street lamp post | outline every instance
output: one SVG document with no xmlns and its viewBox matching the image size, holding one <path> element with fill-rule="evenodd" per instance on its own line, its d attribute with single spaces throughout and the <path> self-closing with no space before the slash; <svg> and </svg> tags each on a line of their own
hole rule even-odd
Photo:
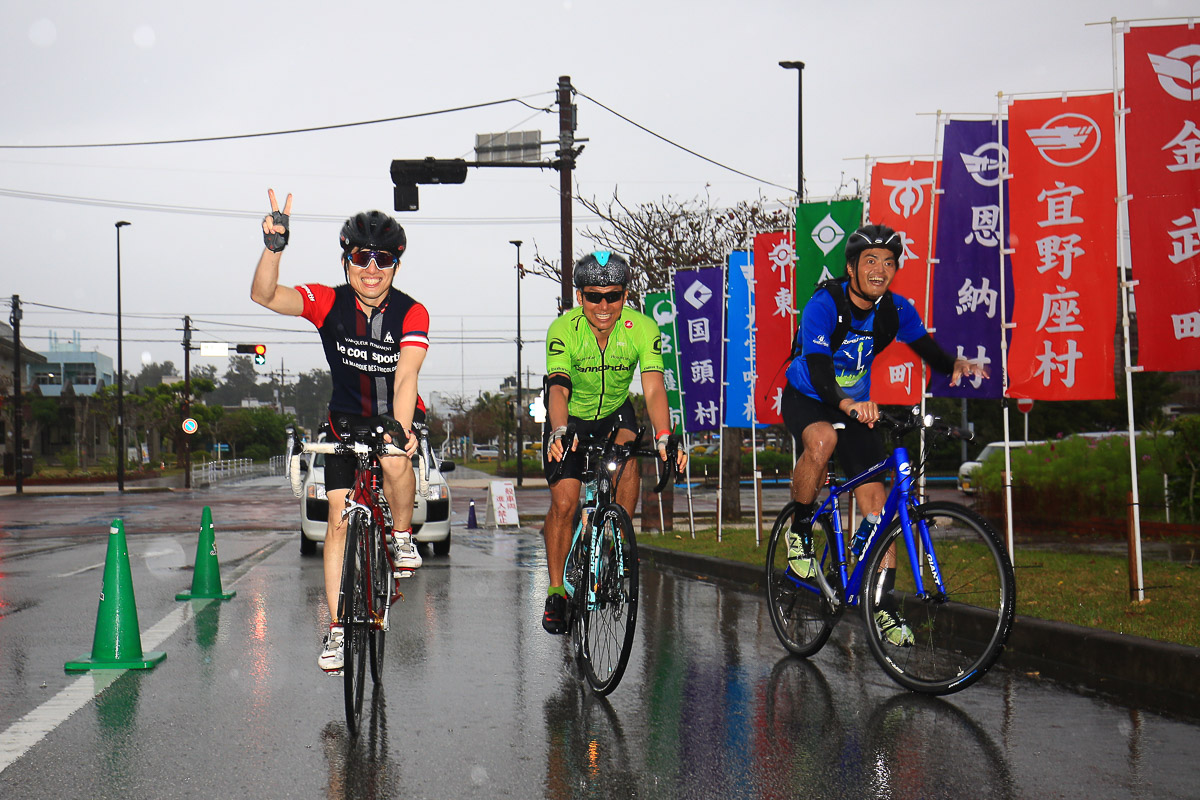
<svg viewBox="0 0 1200 800">
<path fill-rule="evenodd" d="M 778 64 L 785 69 L 796 69 L 798 78 L 798 113 L 797 136 L 797 202 L 803 202 L 804 195 L 803 150 L 803 109 L 802 105 L 803 89 L 802 75 L 805 64 L 801 61 L 782 61 Z"/>
<path fill-rule="evenodd" d="M 517 316 L 516 325 L 517 362 L 516 414 L 517 460 L 517 487 L 521 488 L 523 484 L 523 442 L 522 363 L 521 312 L 521 288 L 522 268 L 520 260 L 520 254 L 521 240 L 509 240 L 516 247 L 517 261 L 517 297 L 516 312 Z"/>
<path fill-rule="evenodd" d="M 118 492 L 124 492 L 125 453 L 123 405 L 123 361 L 121 279 L 120 239 L 121 228 L 132 224 L 127 221 L 119 221 L 115 223 L 117 239 L 117 389 L 117 475 Z"/>
</svg>

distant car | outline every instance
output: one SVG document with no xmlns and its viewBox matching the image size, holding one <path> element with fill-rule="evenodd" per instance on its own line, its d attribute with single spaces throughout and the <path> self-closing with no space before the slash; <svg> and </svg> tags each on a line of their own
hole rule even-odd
<svg viewBox="0 0 1200 800">
<path fill-rule="evenodd" d="M 451 542 L 450 509 L 450 489 L 442 473 L 452 471 L 455 467 L 454 462 L 444 461 L 437 465 L 435 457 L 435 468 L 430 470 L 427 498 L 417 491 L 412 521 L 414 539 L 419 543 L 429 543 L 435 555 L 444 556 L 449 553 Z M 303 475 L 303 491 L 300 500 L 301 523 L 300 550 L 303 555 L 313 555 L 316 551 L 317 543 L 325 540 L 328 516 L 328 509 L 324 481 L 324 454 L 304 454 L 301 468 Z M 418 461 L 415 469 L 421 468 Z"/>
<path fill-rule="evenodd" d="M 965 494 L 974 494 L 977 489 L 975 474 L 993 453 L 1003 451 L 1004 441 L 988 443 L 980 452 L 976 460 L 963 462 L 959 467 L 957 481 L 958 489 Z M 1027 443 L 1023 441 L 1009 441 L 1009 447 L 1013 449 L 1031 445 L 1045 444 L 1045 441 L 1032 441 Z"/>
<path fill-rule="evenodd" d="M 718 444 L 694 444 L 690 450 L 690 457 L 709 456 L 713 456 L 718 454 L 720 448 Z"/>
<path fill-rule="evenodd" d="M 472 449 L 475 460 L 499 460 L 499 452 L 496 447 L 488 446 L 476 446 Z"/>
</svg>

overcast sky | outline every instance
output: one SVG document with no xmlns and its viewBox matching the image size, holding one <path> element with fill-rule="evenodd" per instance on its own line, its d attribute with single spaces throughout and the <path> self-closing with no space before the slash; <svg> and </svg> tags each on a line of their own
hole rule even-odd
<svg viewBox="0 0 1200 800">
<path fill-rule="evenodd" d="M 663 136 L 759 180 L 742 177 L 664 143 L 580 96 L 577 136 L 589 138 L 575 174 L 581 195 L 633 203 L 710 194 L 722 206 L 760 197 L 783 201 L 795 183 L 797 72 L 779 68 L 779 60 L 804 60 L 804 167 L 811 196 L 829 195 L 845 180 L 863 177 L 863 157 L 932 153 L 937 132 L 933 112 L 992 112 L 999 93 L 1112 89 L 1111 29 L 1088 22 L 1200 14 L 1197 0 L 1012 0 L 990 4 L 945 0 L 918 2 L 563 0 L 513 2 L 208 2 L 200 4 L 7 0 L 0 6 L 0 109 L 0 226 L 0 309 L 17 293 L 26 305 L 21 332 L 28 347 L 44 351 L 50 332 L 116 358 L 116 220 L 132 222 L 120 232 L 125 369 L 136 373 L 142 360 L 182 362 L 181 317 L 192 315 L 196 341 L 266 342 L 270 369 L 294 372 L 325 366 L 317 335 L 306 321 L 273 315 L 249 300 L 250 280 L 262 246 L 259 218 L 268 210 L 267 188 L 295 195 L 291 243 L 283 258 L 281 281 L 340 283 L 336 238 L 342 220 L 361 209 L 392 209 L 391 159 L 473 157 L 474 133 L 540 129 L 547 140 L 558 135 L 553 95 L 559 75 L 569 75 L 576 89 Z M 400 215 L 410 243 L 396 283 L 429 307 L 432 345 L 421 376 L 422 394 L 490 391 L 515 370 L 516 239 L 523 240 L 522 261 L 559 252 L 557 173 L 548 170 L 472 170 L 464 186 L 422 186 L 420 212 Z M 410 115 L 511 98 L 522 99 L 474 110 L 337 130 L 216 142 L 112 148 L 14 149 L 10 146 L 138 142 L 262 133 Z M 529 277 L 522 284 L 524 364 L 540 387 L 545 329 L 554 316 L 558 285 Z M 589 250 L 580 209 L 575 236 L 576 256 Z"/>
</svg>

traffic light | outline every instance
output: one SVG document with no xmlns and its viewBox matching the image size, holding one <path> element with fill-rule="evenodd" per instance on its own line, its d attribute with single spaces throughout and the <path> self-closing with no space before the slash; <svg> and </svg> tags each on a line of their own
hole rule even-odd
<svg viewBox="0 0 1200 800">
<path fill-rule="evenodd" d="M 394 186 L 394 207 L 396 211 L 416 211 L 419 207 L 417 184 L 460 184 L 466 181 L 467 173 L 467 165 L 464 159 L 436 159 L 428 157 L 424 159 L 393 160 L 390 171 Z"/>
<path fill-rule="evenodd" d="M 235 349 L 238 354 L 252 354 L 254 357 L 254 363 L 258 365 L 262 365 L 266 364 L 266 346 L 263 344 L 237 344 Z"/>
</svg>

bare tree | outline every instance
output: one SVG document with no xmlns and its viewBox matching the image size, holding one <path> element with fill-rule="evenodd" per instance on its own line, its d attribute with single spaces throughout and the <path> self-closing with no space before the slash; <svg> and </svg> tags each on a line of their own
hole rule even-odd
<svg viewBox="0 0 1200 800">
<path fill-rule="evenodd" d="M 602 202 L 594 198 L 578 198 L 579 205 L 602 220 L 598 226 L 585 229 L 582 235 L 595 244 L 594 249 L 617 252 L 629 257 L 634 273 L 629 289 L 636 305 L 647 291 L 669 289 L 670 269 L 723 264 L 730 250 L 744 246 L 748 237 L 759 231 L 780 230 L 791 226 L 787 207 L 768 208 L 768 203 L 761 197 L 753 202 L 741 202 L 730 208 L 715 207 L 707 190 L 704 195 L 685 200 L 667 196 L 658 201 L 629 206 L 620 199 L 618 190 L 614 190 L 612 199 Z M 561 269 L 557 261 L 544 258 L 535 248 L 534 263 L 526 273 L 560 281 Z"/>
<path fill-rule="evenodd" d="M 790 211 L 785 205 L 768 203 L 761 196 L 753 202 L 741 202 L 730 208 L 715 207 L 706 187 L 704 195 L 685 200 L 667 196 L 658 201 L 630 206 L 623 202 L 615 189 L 611 199 L 605 202 L 580 197 L 578 203 L 601 220 L 599 226 L 586 228 L 583 235 L 599 249 L 617 252 L 629 257 L 634 273 L 629 289 L 633 304 L 640 306 L 642 297 L 649 291 L 669 290 L 671 269 L 723 264 L 731 250 L 745 247 L 754 234 L 761 231 L 781 230 L 791 227 Z M 722 437 L 728 457 L 724 461 L 725 478 L 722 496 L 722 516 L 729 521 L 741 520 L 740 486 L 742 429 L 721 428 Z M 534 264 L 527 273 L 561 281 L 560 263 L 542 258 L 535 245 Z"/>
</svg>

